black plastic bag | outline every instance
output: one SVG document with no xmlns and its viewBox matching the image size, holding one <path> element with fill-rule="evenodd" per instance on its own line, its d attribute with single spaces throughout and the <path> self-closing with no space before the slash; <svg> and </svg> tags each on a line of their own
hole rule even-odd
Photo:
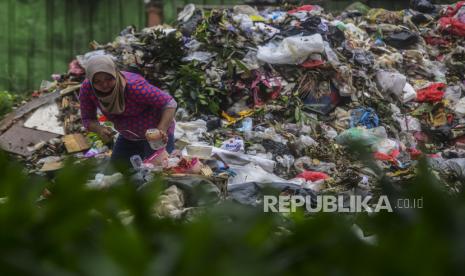
<svg viewBox="0 0 465 276">
<path fill-rule="evenodd" d="M 409 31 L 399 31 L 401 32 L 394 33 L 385 38 L 385 42 L 389 45 L 396 48 L 401 49 L 405 49 L 417 43 L 418 41 L 418 35 Z"/>
<path fill-rule="evenodd" d="M 435 6 L 428 0 L 412 0 L 411 3 L 411 8 L 418 11 L 425 13 L 433 13 L 435 10 Z"/>
</svg>

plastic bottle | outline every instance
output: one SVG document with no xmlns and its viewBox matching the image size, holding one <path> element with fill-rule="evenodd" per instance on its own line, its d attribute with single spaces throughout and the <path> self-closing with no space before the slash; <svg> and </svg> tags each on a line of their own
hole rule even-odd
<svg viewBox="0 0 465 276">
<path fill-rule="evenodd" d="M 134 169 L 139 170 L 142 166 L 143 162 L 142 158 L 138 155 L 134 155 L 130 157 L 130 161 Z"/>
</svg>

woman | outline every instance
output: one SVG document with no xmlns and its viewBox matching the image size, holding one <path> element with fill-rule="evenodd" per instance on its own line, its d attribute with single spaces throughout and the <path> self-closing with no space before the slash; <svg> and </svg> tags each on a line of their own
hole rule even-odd
<svg viewBox="0 0 465 276">
<path fill-rule="evenodd" d="M 129 164 L 129 158 L 134 155 L 139 155 L 144 159 L 151 155 L 154 151 L 150 146 L 146 137 L 147 130 L 157 128 L 161 133 L 161 137 L 167 145 L 166 150 L 170 153 L 174 148 L 174 119 L 177 103 L 170 95 L 151 85 L 140 75 L 123 71 L 119 71 L 111 58 L 107 56 L 96 56 L 89 60 L 86 67 L 86 78 L 81 87 L 79 97 L 82 121 L 85 128 L 89 131 L 97 133 L 103 140 L 109 141 L 112 137 L 113 133 L 111 128 L 100 125 L 97 119 L 97 108 L 112 122 L 119 135 L 114 146 L 111 160 Z"/>
</svg>

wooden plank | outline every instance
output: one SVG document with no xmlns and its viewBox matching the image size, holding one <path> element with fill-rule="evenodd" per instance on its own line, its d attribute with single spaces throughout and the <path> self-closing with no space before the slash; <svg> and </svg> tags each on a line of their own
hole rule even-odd
<svg viewBox="0 0 465 276">
<path fill-rule="evenodd" d="M 87 142 L 86 138 L 81 134 L 71 134 L 63 137 L 63 141 L 68 153 L 72 153 L 79 152 L 86 150 L 90 148 L 90 146 Z"/>
<path fill-rule="evenodd" d="M 1 133 L 8 129 L 17 119 L 22 118 L 26 114 L 45 104 L 53 101 L 60 97 L 60 92 L 56 91 L 32 100 L 5 116 L 5 117 L 0 123 L 0 133 Z"/>
<path fill-rule="evenodd" d="M 6 151 L 16 154 L 24 156 L 30 156 L 33 152 L 28 150 L 27 148 L 35 145 L 41 142 L 46 142 L 52 139 L 60 136 L 60 135 L 38 130 L 27 128 L 21 126 L 22 122 L 18 122 L 17 124 L 13 125 L 10 129 L 0 136 L 0 147 Z"/>
<path fill-rule="evenodd" d="M 60 91 L 60 95 L 64 96 L 70 93 L 80 89 L 81 85 L 82 84 L 76 84 L 78 85 L 73 85 L 69 86 L 66 88 Z"/>
<path fill-rule="evenodd" d="M 49 163 L 44 163 L 44 164 L 40 170 L 40 172 L 49 172 L 58 170 L 62 168 L 63 167 L 63 163 L 61 162 L 47 162 Z"/>
</svg>

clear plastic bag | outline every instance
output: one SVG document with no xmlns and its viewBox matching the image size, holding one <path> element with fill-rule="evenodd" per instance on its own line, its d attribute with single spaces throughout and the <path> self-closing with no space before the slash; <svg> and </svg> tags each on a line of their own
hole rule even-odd
<svg viewBox="0 0 465 276">
<path fill-rule="evenodd" d="M 270 43 L 264 46 L 259 46 L 257 58 L 262 61 L 273 64 L 299 64 L 306 60 L 309 55 L 313 53 L 323 53 L 325 49 L 322 37 L 319 33 L 311 36 L 296 36 L 288 37 L 278 44 L 274 43 Z"/>
</svg>

